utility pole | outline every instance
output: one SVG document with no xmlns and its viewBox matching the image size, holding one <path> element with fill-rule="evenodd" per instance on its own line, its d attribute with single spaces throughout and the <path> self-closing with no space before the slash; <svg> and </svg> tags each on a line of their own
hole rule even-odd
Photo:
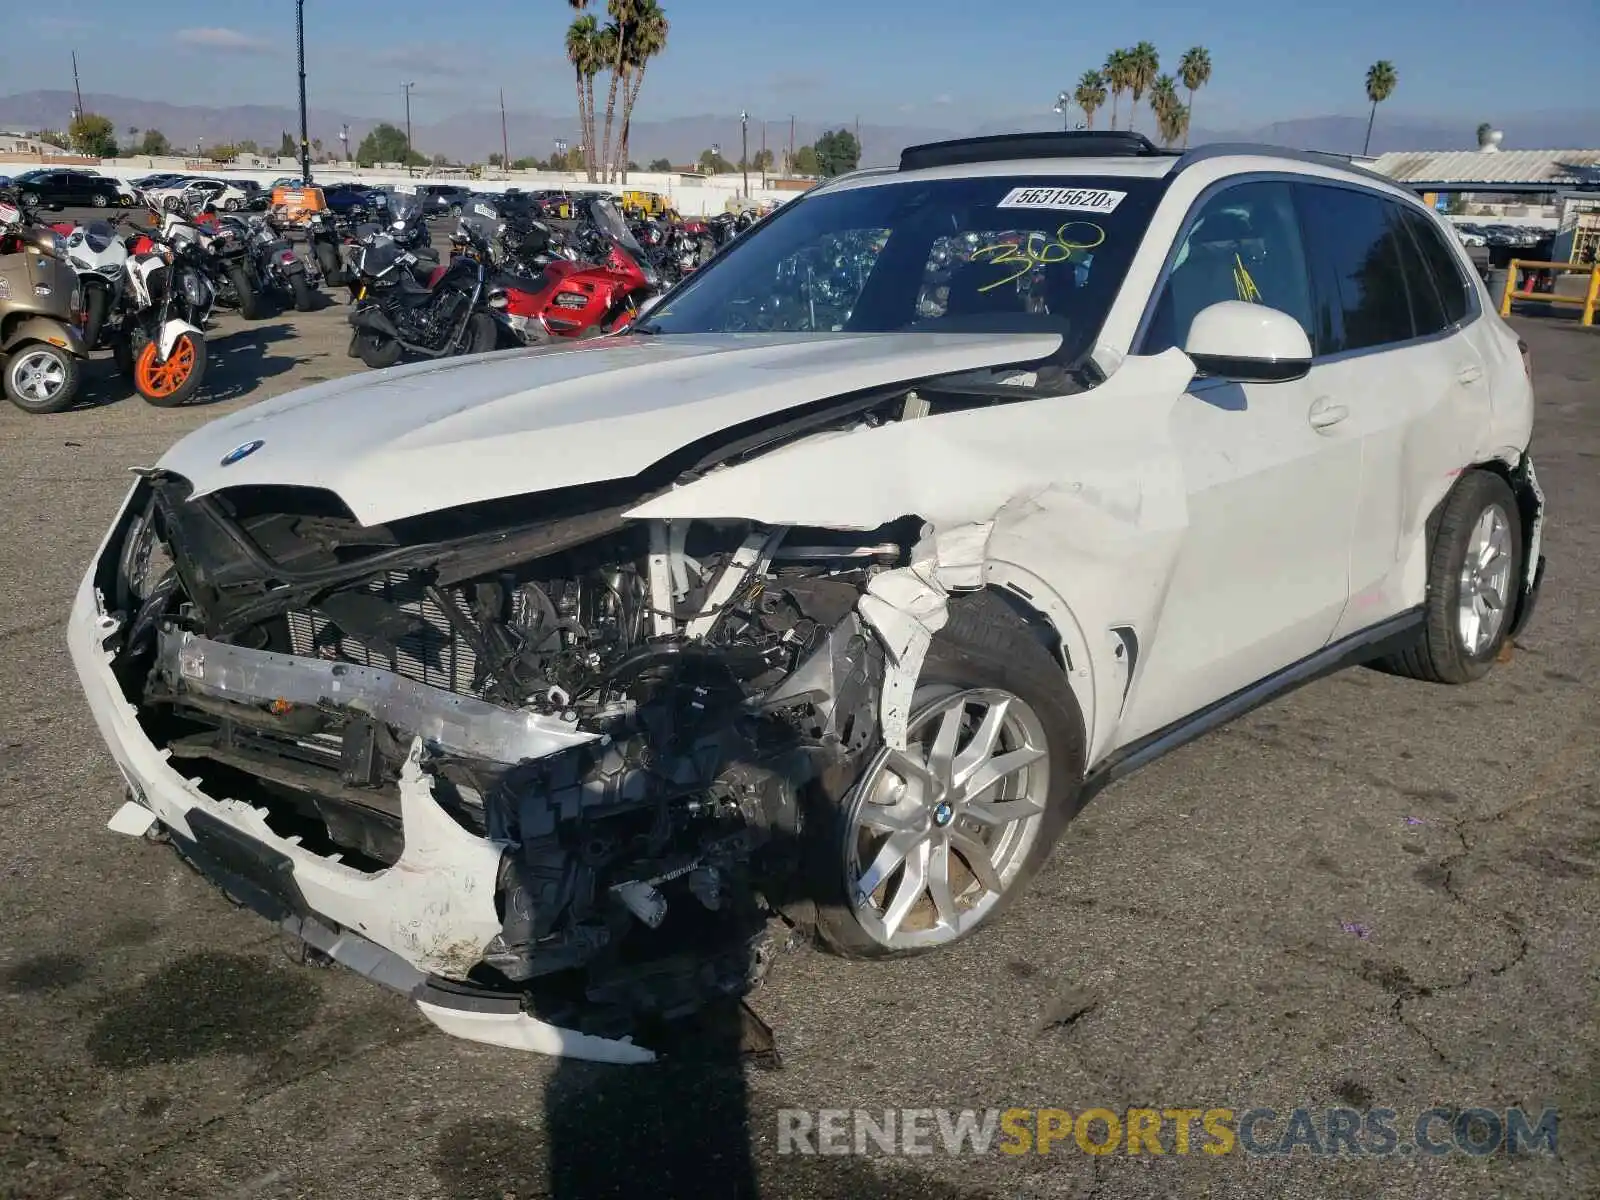
<svg viewBox="0 0 1600 1200">
<path fill-rule="evenodd" d="M 795 146 L 795 117 L 791 114 L 791 126 L 787 161 L 786 166 L 786 175 L 792 175 L 794 170 Z"/>
<path fill-rule="evenodd" d="M 503 88 L 500 91 L 500 106 L 502 122 L 502 171 L 509 172 L 509 156 L 506 117 Z"/>
<path fill-rule="evenodd" d="M 411 117 L 410 112 L 410 90 L 414 85 L 414 81 L 400 83 L 405 97 L 406 148 L 405 152 L 407 175 L 411 176 L 412 170 L 410 160 L 412 153 Z"/>
<path fill-rule="evenodd" d="M 741 167 L 743 171 L 743 199 L 749 199 L 748 141 L 748 125 L 749 117 L 746 110 L 741 110 Z"/>
<path fill-rule="evenodd" d="M 75 49 L 72 53 L 72 60 L 76 101 L 75 117 L 81 117 L 84 111 Z"/>
<path fill-rule="evenodd" d="M 307 187 L 312 183 L 307 110 L 303 10 L 304 0 L 296 0 L 296 16 L 300 135 L 300 153 L 302 181 Z"/>
<path fill-rule="evenodd" d="M 761 151 L 762 173 L 762 184 L 764 191 L 768 186 L 767 173 L 768 169 L 767 134 L 767 120 L 762 121 L 762 147 Z"/>
<path fill-rule="evenodd" d="M 859 115 L 857 115 L 854 124 L 854 136 L 857 148 L 857 166 L 860 167 L 861 155 L 860 126 Z"/>
</svg>

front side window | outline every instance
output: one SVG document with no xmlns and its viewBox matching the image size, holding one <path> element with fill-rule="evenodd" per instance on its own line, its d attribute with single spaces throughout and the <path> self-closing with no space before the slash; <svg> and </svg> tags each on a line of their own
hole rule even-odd
<svg viewBox="0 0 1600 1200">
<path fill-rule="evenodd" d="M 1202 309 L 1223 301 L 1244 301 L 1277 309 L 1296 319 L 1316 345 L 1307 263 L 1289 185 L 1278 181 L 1256 181 L 1225 188 L 1205 201 L 1189 225 L 1189 232 L 1179 248 L 1157 300 L 1141 352 L 1150 355 L 1185 345 L 1192 320 Z"/>
<path fill-rule="evenodd" d="M 1323 355 L 1367 349 L 1408 340 L 1415 336 L 1406 278 L 1400 255 L 1397 226 L 1391 215 L 1399 210 L 1383 197 L 1356 189 L 1316 184 L 1302 184 L 1298 186 L 1307 241 L 1323 266 L 1318 301 L 1318 353 Z"/>
<path fill-rule="evenodd" d="M 900 331 L 943 333 L 1034 332 L 1062 334 L 1066 358 L 1077 358 L 1093 344 L 1164 187 L 1160 180 L 1114 177 L 973 177 L 871 184 L 794 200 L 685 281 L 640 330 L 663 334 L 755 331 L 872 333 Z"/>
</svg>

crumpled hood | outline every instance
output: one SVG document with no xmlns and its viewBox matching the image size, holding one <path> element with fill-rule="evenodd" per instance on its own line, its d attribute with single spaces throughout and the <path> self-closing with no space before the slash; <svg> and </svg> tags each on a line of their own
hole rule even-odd
<svg viewBox="0 0 1600 1200">
<path fill-rule="evenodd" d="M 373 525 L 463 504 L 636 475 L 672 452 L 733 425 L 841 394 L 939 375 L 1037 361 L 1060 349 L 1056 334 L 890 334 L 748 334 L 621 337 L 449 360 L 356 375 L 285 394 L 210 423 L 178 442 L 157 465 L 188 478 L 198 495 L 243 485 L 293 485 L 336 492 L 362 524 Z M 259 441 L 261 446 L 225 465 L 229 455 Z"/>
</svg>

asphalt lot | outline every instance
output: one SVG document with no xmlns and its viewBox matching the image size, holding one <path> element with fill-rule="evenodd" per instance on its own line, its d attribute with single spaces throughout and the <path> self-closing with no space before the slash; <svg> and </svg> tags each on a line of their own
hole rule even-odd
<svg viewBox="0 0 1600 1200">
<path fill-rule="evenodd" d="M 1560 1197 L 1600 1194 L 1600 886 L 1600 596 L 1599 335 L 1564 322 L 1517 321 L 1534 350 L 1540 405 L 1535 450 L 1550 506 L 1548 579 L 1539 615 L 1509 664 L 1470 689 L 1434 688 L 1357 670 L 1310 687 L 1162 761 L 1100 797 L 1071 828 L 1027 898 L 992 930 L 936 959 L 853 965 L 804 948 L 782 957 L 752 1005 L 777 1033 L 783 1070 L 694 1062 L 626 1070 L 554 1062 L 446 1039 L 400 1000 L 347 972 L 295 966 L 266 925 L 231 906 L 165 849 L 105 831 L 120 785 L 81 698 L 63 643 L 67 603 L 136 467 L 214 415 L 351 369 L 343 305 L 244 324 L 227 315 L 214 336 L 205 403 L 174 411 L 151 409 L 97 365 L 79 410 L 37 419 L 0 404 L 0 491 L 10 528 L 0 547 L 0 910 L 7 922 L 0 955 L 0 1198 L 309 1198 L 735 1195 L 748 1174 L 763 1197 L 990 1196 Z M 1049 1157 L 803 1158 L 777 1153 L 779 1108 L 1125 1107 L 1393 1108 L 1407 1119 L 1430 1106 L 1560 1109 L 1560 1157 L 1249 1158 L 1243 1154 L 1091 1157 L 1066 1144 Z"/>
</svg>

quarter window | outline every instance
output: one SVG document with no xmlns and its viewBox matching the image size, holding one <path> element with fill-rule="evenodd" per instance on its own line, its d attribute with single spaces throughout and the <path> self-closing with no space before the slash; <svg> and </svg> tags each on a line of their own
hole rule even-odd
<svg viewBox="0 0 1600 1200">
<path fill-rule="evenodd" d="M 1471 310 L 1471 285 L 1459 262 L 1458 257 L 1446 243 L 1435 223 L 1422 213 L 1405 210 L 1404 220 L 1430 273 L 1441 299 L 1447 326 L 1458 324 L 1466 320 Z"/>
<path fill-rule="evenodd" d="M 1398 208 L 1377 194 L 1347 188 L 1299 184 L 1306 235 L 1322 269 L 1317 320 L 1319 332 L 1317 350 L 1320 355 L 1359 350 L 1412 339 L 1415 335 L 1405 272 L 1400 253 Z"/>
<path fill-rule="evenodd" d="M 1192 321 L 1202 309 L 1222 301 L 1245 301 L 1279 309 L 1297 320 L 1315 344 L 1307 264 L 1288 184 L 1274 180 L 1241 184 L 1219 192 L 1205 202 L 1191 224 L 1157 300 L 1141 352 L 1152 355 L 1185 344 Z"/>
</svg>

